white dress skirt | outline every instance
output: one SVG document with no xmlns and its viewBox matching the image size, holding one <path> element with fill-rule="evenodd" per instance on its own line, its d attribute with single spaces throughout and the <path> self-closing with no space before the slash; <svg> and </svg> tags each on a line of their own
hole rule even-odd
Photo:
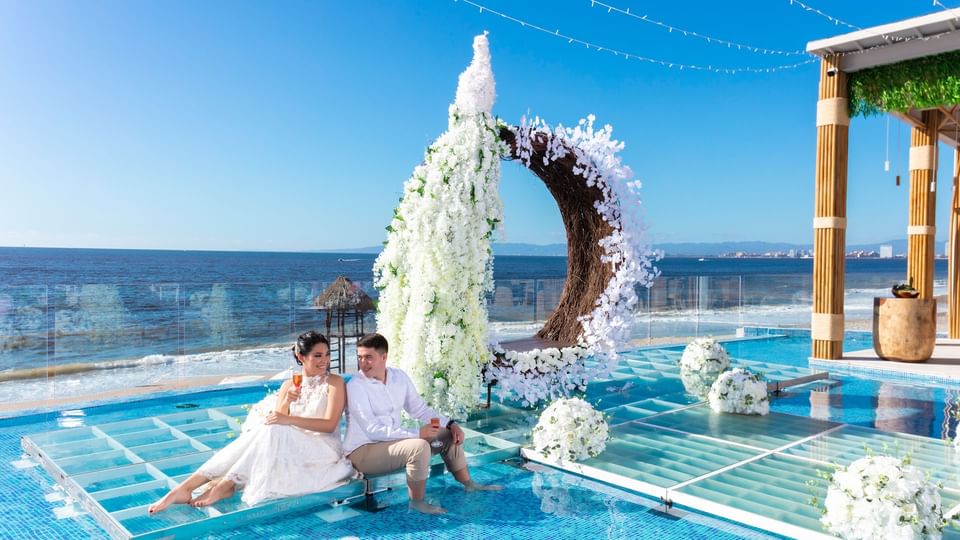
<svg viewBox="0 0 960 540">
<path fill-rule="evenodd" d="M 241 500 L 250 507 L 267 500 L 327 491 L 345 484 L 359 475 L 342 453 L 339 424 L 333 433 L 322 433 L 287 425 L 263 425 L 263 416 L 273 408 L 276 398 L 275 393 L 253 407 L 240 436 L 213 456 L 201 466 L 198 473 L 209 479 L 223 478 L 234 482 L 242 492 Z M 326 376 L 318 377 L 303 377 L 300 399 L 290 404 L 290 416 L 321 418 L 326 412 L 328 388 Z"/>
</svg>

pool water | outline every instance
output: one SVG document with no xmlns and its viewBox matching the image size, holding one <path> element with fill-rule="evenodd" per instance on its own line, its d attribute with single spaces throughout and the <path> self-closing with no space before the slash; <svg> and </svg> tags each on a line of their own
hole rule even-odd
<svg viewBox="0 0 960 540">
<path fill-rule="evenodd" d="M 771 410 L 791 414 L 874 428 L 886 431 L 913 434 L 935 438 L 952 439 L 956 432 L 958 422 L 956 415 L 960 410 L 960 388 L 927 386 L 902 382 L 884 382 L 845 376 L 814 383 L 786 391 L 771 401 Z"/>
<path fill-rule="evenodd" d="M 593 538 L 730 539 L 747 538 L 756 539 L 777 538 L 761 532 L 697 514 L 675 517 L 659 512 L 655 501 L 629 494 L 593 481 L 550 469 L 533 466 L 525 468 L 513 463 L 488 464 L 471 471 L 478 482 L 502 484 L 504 491 L 467 493 L 448 474 L 430 480 L 427 487 L 428 500 L 443 504 L 450 512 L 442 516 L 429 516 L 408 510 L 405 489 L 377 496 L 376 503 L 387 507 L 375 513 L 365 512 L 363 501 L 342 510 L 334 510 L 284 519 L 281 523 L 255 525 L 218 534 L 218 538 L 353 538 L 403 539 L 412 538 L 511 538 L 537 540 L 560 538 Z"/>
<path fill-rule="evenodd" d="M 948 439 L 955 435 L 958 423 L 956 415 L 960 413 L 960 384 L 926 384 L 920 381 L 890 380 L 886 381 L 846 376 L 831 376 L 829 380 L 816 382 L 784 391 L 771 400 L 771 411 L 874 428 L 885 431 L 913 434 L 927 437 Z M 723 343 L 734 363 L 738 360 L 807 367 L 811 349 L 809 334 L 729 341 Z M 872 348 L 872 337 L 866 333 L 847 333 L 844 342 L 844 351 L 853 351 Z M 682 351 L 683 347 L 671 347 L 666 350 Z"/>
<path fill-rule="evenodd" d="M 775 335 L 767 337 L 724 341 L 723 345 L 731 357 L 749 360 L 757 362 L 765 362 L 802 367 L 807 367 L 812 351 L 812 347 L 809 333 L 800 333 L 796 331 L 791 331 L 791 335 Z M 857 332 L 850 332 L 844 337 L 844 351 L 854 351 L 872 348 L 872 338 L 869 333 Z M 684 345 L 666 347 L 663 349 L 683 351 Z"/>
<path fill-rule="evenodd" d="M 478 481 L 502 483 L 506 488 L 501 494 L 464 493 L 447 474 L 429 480 L 428 496 L 452 510 L 446 517 L 426 516 L 407 510 L 405 489 L 376 496 L 377 512 L 355 506 L 330 507 L 219 533 L 210 538 L 270 537 L 275 538 L 329 537 L 334 538 L 482 538 L 492 534 L 506 538 L 658 537 L 664 540 L 679 538 L 775 538 L 757 530 L 694 512 L 669 515 L 659 512 L 657 500 L 555 470 L 514 463 L 491 463 L 471 469 Z M 23 461 L 19 438 L 24 435 L 76 427 L 77 444 L 84 444 L 83 427 L 119 422 L 111 434 L 131 445 L 174 445 L 163 430 L 135 428 L 152 416 L 178 415 L 184 421 L 178 425 L 217 449 L 225 444 L 219 423 L 202 418 L 201 410 L 213 407 L 231 411 L 260 399 L 266 391 L 261 385 L 0 419 L 0 538 L 81 539 L 106 537 L 90 515 L 74 513 L 72 505 L 62 500 L 55 483 L 46 472 Z M 743 445 L 761 446 L 768 432 L 716 431 L 704 406 L 688 407 L 698 400 L 686 392 L 676 366 L 682 347 L 646 348 L 627 353 L 611 380 L 593 383 L 586 396 L 609 414 L 616 438 L 595 466 L 617 471 L 628 467 L 651 483 L 676 484 L 677 465 L 656 462 L 673 453 L 691 478 L 727 461 L 743 460 Z M 855 429 L 872 428 L 939 438 L 954 435 L 960 388 L 876 381 L 844 376 L 792 388 L 772 398 L 772 411 L 793 416 L 771 415 L 772 419 L 800 434 L 815 422 L 841 422 L 855 425 L 837 433 L 837 440 L 858 440 L 863 435 Z M 774 381 L 808 374 L 809 336 L 730 341 L 725 345 L 736 363 L 764 372 Z M 537 413 L 495 407 L 470 423 L 469 428 L 525 445 Z M 695 487 L 713 498 L 726 494 L 725 475 L 714 485 L 707 482 Z M 697 445 L 704 435 L 713 433 L 719 441 L 728 439 L 726 454 L 709 445 Z M 119 498 L 108 503 L 119 508 L 140 505 L 145 501 Z M 789 456 L 772 456 L 756 463 L 755 469 L 767 467 L 767 461 L 790 461 Z M 862 336 L 844 344 L 849 351 L 862 346 Z M 106 465 L 114 464 L 123 457 L 101 453 Z M 193 471 L 195 463 L 180 471 L 164 471 L 170 475 Z M 116 487 L 107 480 L 96 489 Z M 883 440 L 870 431 L 868 439 Z M 797 507 L 813 515 L 800 501 Z M 770 440 L 774 448 L 784 441 Z M 81 469 L 92 464 L 76 463 Z"/>
<path fill-rule="evenodd" d="M 750 528 L 694 512 L 669 515 L 658 512 L 658 501 L 555 470 L 511 462 L 486 464 L 471 469 L 477 481 L 504 484 L 504 491 L 497 493 L 466 493 L 448 474 L 430 479 L 427 497 L 451 510 L 446 516 L 427 516 L 408 510 L 405 490 L 399 489 L 375 496 L 375 504 L 383 509 L 372 513 L 362 506 L 320 507 L 308 512 L 214 534 L 208 538 L 488 538 L 494 530 L 497 537 L 538 539 L 595 536 L 610 538 L 646 537 L 654 535 L 663 539 L 697 538 L 754 539 L 778 538 Z M 106 534 L 87 513 L 76 514 L 72 505 L 60 499 L 61 493 L 52 478 L 40 467 L 24 467 L 19 440 L 20 436 L 74 427 L 79 438 L 76 444 L 85 444 L 83 427 L 117 422 L 115 434 L 143 423 L 146 417 L 180 414 L 186 418 L 209 407 L 228 408 L 258 400 L 265 392 L 263 386 L 161 398 L 0 420 L 0 524 L 0 538 L 74 539 L 105 538 Z M 104 502 L 115 510 L 143 504 L 146 493 L 136 497 L 119 497 Z M 86 489 L 109 489 L 117 480 L 108 480 Z M 156 528 L 156 523 L 140 523 L 142 531 Z M 130 519 L 125 525 L 135 532 L 139 525 Z M 125 477 L 118 481 L 126 485 L 139 480 Z M 146 430 L 147 441 L 162 438 Z M 135 431 L 127 435 L 132 442 L 140 442 Z M 186 412 L 177 406 L 197 405 Z M 175 519 L 176 508 L 165 517 Z M 89 461 L 77 467 L 90 467 Z"/>
</svg>

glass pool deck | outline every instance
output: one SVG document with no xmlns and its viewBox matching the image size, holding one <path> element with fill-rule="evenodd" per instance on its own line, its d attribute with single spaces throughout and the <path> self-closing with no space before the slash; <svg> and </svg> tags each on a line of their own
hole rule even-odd
<svg viewBox="0 0 960 540">
<path fill-rule="evenodd" d="M 626 353 L 618 369 L 606 380 L 591 382 L 586 398 L 608 413 L 612 436 L 604 453 L 595 458 L 559 468 L 517 463 L 518 454 L 535 463 L 541 458 L 527 448 L 537 412 L 496 404 L 466 421 L 468 458 L 477 479 L 505 484 L 503 494 L 464 494 L 448 475 L 435 475 L 428 485 L 428 493 L 453 511 L 444 518 L 407 512 L 403 488 L 377 494 L 372 507 L 358 482 L 328 493 L 246 507 L 235 497 L 204 511 L 177 505 L 157 517 L 147 517 L 145 507 L 237 435 L 244 404 L 258 401 L 263 388 L 222 391 L 214 398 L 187 396 L 108 406 L 105 414 L 64 411 L 27 418 L 0 420 L 0 450 L 9 459 L 0 466 L 8 478 L 0 487 L 0 502 L 13 503 L 13 509 L 0 510 L 0 538 L 184 538 L 213 533 L 217 539 L 252 536 L 287 537 L 486 537 L 493 526 L 501 537 L 546 538 L 578 538 L 605 533 L 607 537 L 718 538 L 826 537 L 818 523 L 819 511 L 808 503 L 812 496 L 823 500 L 827 486 L 816 474 L 862 457 L 867 447 L 878 453 L 909 454 L 941 484 L 945 509 L 956 511 L 960 504 L 959 453 L 944 440 L 776 412 L 778 397 L 772 397 L 774 412 L 764 417 L 713 414 L 707 406 L 686 392 L 677 367 L 680 348 L 650 348 Z M 770 381 L 782 381 L 812 374 L 806 366 L 736 359 L 733 363 L 763 372 Z M 403 486 L 402 475 L 375 478 L 373 489 Z M 59 523 L 54 527 L 36 527 L 38 510 Z M 21 443 L 29 458 L 4 447 L 24 433 Z M 200 407 L 178 410 L 192 398 Z M 947 529 L 945 538 L 960 538 L 955 530 Z"/>
</svg>

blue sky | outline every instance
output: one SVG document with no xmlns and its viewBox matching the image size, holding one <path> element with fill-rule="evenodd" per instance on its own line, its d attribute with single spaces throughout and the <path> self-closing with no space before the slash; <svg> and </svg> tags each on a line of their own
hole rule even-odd
<svg viewBox="0 0 960 540">
<path fill-rule="evenodd" d="M 340 2 L 0 1 L 0 245 L 245 250 L 313 250 L 378 245 L 404 183 L 430 143 L 443 132 L 459 74 L 470 61 L 472 36 L 488 29 L 498 94 L 494 113 L 514 123 L 527 112 L 569 125 L 592 112 L 627 144 L 622 157 L 643 182 L 644 210 L 653 242 L 751 240 L 811 243 L 818 65 L 773 73 L 728 75 L 664 68 L 571 44 L 452 0 Z M 755 54 L 714 45 L 591 6 L 590 0 L 532 1 L 479 0 L 486 7 L 607 47 L 678 63 L 769 67 L 803 58 Z M 798 50 L 811 40 L 842 33 L 844 28 L 781 0 L 651 2 L 608 0 L 609 4 L 714 37 L 772 49 Z M 891 122 L 891 173 L 884 173 L 886 119 L 855 119 L 851 125 L 848 244 L 906 237 L 909 128 Z M 505 242 L 562 243 L 565 234 L 555 205 L 540 181 L 516 164 L 504 163 L 501 189 L 505 207 Z M 863 28 L 941 9 L 924 0 L 810 0 L 814 7 Z M 951 150 L 941 146 L 937 226 L 945 239 L 950 199 Z"/>
</svg>

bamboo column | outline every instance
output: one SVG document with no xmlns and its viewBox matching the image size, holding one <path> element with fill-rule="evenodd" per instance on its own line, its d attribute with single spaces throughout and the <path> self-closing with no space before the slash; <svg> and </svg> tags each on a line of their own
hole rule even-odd
<svg viewBox="0 0 960 540">
<path fill-rule="evenodd" d="M 960 145 L 954 151 L 953 185 L 950 221 L 948 260 L 948 336 L 952 339 L 960 339 L 960 263 L 960 240 L 958 236 L 960 232 Z"/>
<path fill-rule="evenodd" d="M 922 111 L 922 127 L 913 127 L 911 134 L 911 144 L 909 160 L 910 180 L 908 235 L 908 261 L 907 274 L 920 294 L 919 298 L 928 299 L 933 297 L 935 218 L 935 186 L 937 163 L 937 136 L 941 120 L 941 113 L 937 110 Z"/>
<path fill-rule="evenodd" d="M 813 357 L 821 359 L 838 359 L 842 357 L 844 322 L 843 307 L 844 289 L 846 209 L 849 116 L 848 111 L 847 76 L 839 68 L 839 56 L 827 56 L 822 59 L 817 110 L 817 150 L 816 157 L 814 231 L 813 308 L 811 324 L 811 335 L 813 342 Z"/>
</svg>

